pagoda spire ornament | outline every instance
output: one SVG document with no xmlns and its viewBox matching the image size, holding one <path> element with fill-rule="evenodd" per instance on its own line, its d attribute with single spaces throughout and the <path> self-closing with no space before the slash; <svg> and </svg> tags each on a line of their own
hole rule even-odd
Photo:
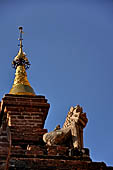
<svg viewBox="0 0 113 170">
<path fill-rule="evenodd" d="M 20 43 L 19 45 L 20 47 L 19 51 L 17 55 L 14 59 L 12 63 L 12 67 L 16 69 L 15 77 L 13 85 L 9 93 L 9 94 L 20 95 L 30 95 L 34 96 L 35 94 L 35 93 L 28 80 L 27 77 L 26 68 L 27 70 L 30 66 L 30 64 L 27 58 L 25 53 L 23 51 L 22 46 L 23 48 L 22 42 L 23 38 L 22 40 L 23 28 L 21 27 L 19 27 L 20 35 L 19 39 Z"/>
</svg>

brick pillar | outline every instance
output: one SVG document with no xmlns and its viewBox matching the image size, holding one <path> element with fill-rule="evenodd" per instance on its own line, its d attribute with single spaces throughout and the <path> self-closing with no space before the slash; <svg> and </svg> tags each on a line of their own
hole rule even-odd
<svg viewBox="0 0 113 170">
<path fill-rule="evenodd" d="M 6 170 L 7 168 L 7 162 L 10 148 L 10 144 L 9 133 L 8 127 L 6 119 L 6 115 L 5 111 L 3 116 L 3 112 L 1 110 L 1 101 L 0 103 L 0 170 Z"/>
<path fill-rule="evenodd" d="M 10 156 L 16 154 L 16 150 L 18 155 L 19 153 L 19 148 L 22 152 L 21 148 L 25 149 L 30 145 L 38 145 L 43 143 L 42 137 L 45 132 L 46 134 L 47 130 L 43 129 L 46 117 L 47 117 L 48 111 L 50 106 L 44 96 L 38 96 L 14 95 L 8 94 L 3 97 L 1 104 L 1 114 L 0 118 L 1 126 L 0 145 L 0 149 L 2 147 L 2 154 L 0 150 L 0 153 L 2 156 L 4 151 L 6 156 L 5 160 L 8 160 Z M 11 146 L 10 147 L 6 148 L 1 146 L 1 142 L 1 140 L 6 139 L 7 137 L 7 146 Z M 6 143 L 2 144 L 4 147 Z M 3 138 L 3 135 L 5 135 L 5 138 Z M 3 126 L 5 126 L 3 131 Z"/>
</svg>

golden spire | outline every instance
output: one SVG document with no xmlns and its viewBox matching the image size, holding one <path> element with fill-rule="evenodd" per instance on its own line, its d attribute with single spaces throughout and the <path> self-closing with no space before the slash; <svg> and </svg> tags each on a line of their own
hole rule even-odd
<svg viewBox="0 0 113 170">
<path fill-rule="evenodd" d="M 23 51 L 22 46 L 23 48 L 22 41 L 23 39 L 22 38 L 23 28 L 21 27 L 19 27 L 20 32 L 20 36 L 19 40 L 20 42 L 20 46 L 19 44 L 20 48 L 19 51 L 17 55 L 14 59 L 12 63 L 13 68 L 17 69 L 16 70 L 14 82 L 12 87 L 9 93 L 9 94 L 22 95 L 35 95 L 34 91 L 31 86 L 28 80 L 27 81 L 27 76 L 26 69 L 28 69 L 30 65 L 30 64 L 27 58 L 25 53 Z"/>
</svg>

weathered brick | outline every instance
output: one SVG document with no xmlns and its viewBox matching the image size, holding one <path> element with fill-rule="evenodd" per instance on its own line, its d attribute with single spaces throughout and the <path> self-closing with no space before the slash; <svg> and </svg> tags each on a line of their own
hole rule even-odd
<svg viewBox="0 0 113 170">
<path fill-rule="evenodd" d="M 49 105 L 46 100 L 44 96 L 37 96 L 11 95 L 7 94 L 3 99 L 1 103 L 2 115 L 1 114 L 2 120 L 2 128 L 0 128 L 0 170 L 21 170 L 25 169 L 34 170 L 47 170 L 45 169 L 62 170 L 103 170 L 110 169 L 103 163 L 98 163 L 92 162 L 90 158 L 89 159 L 89 154 L 85 154 L 82 156 L 69 156 L 69 148 L 65 146 L 61 145 L 51 146 L 46 146 L 43 141 L 43 136 L 47 131 L 47 129 L 43 129 L 45 120 L 49 109 Z M 9 166 L 6 168 L 7 164 Z M 9 122 L 9 127 L 8 125 Z"/>
</svg>

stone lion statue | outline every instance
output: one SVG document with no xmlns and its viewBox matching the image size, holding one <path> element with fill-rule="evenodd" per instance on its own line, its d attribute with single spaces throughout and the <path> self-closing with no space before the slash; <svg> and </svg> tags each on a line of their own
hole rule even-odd
<svg viewBox="0 0 113 170">
<path fill-rule="evenodd" d="M 69 145 L 69 143 L 72 143 L 72 147 L 81 149 L 82 147 L 83 149 L 83 129 L 86 125 L 88 121 L 87 116 L 86 118 L 86 113 L 83 113 L 83 108 L 78 105 L 74 107 L 71 107 L 67 115 L 66 119 L 62 128 L 60 128 L 60 125 L 57 125 L 55 129 L 51 132 L 47 133 L 43 135 L 43 139 L 46 144 L 50 146 L 55 145 L 60 145 L 62 144 Z"/>
</svg>

